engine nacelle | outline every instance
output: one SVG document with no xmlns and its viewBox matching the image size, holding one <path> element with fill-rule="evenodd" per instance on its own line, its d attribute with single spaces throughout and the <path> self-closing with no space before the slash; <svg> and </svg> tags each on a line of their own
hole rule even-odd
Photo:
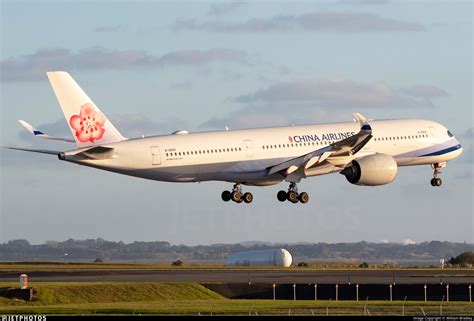
<svg viewBox="0 0 474 321">
<path fill-rule="evenodd" d="M 396 162 L 393 157 L 383 154 L 372 154 L 374 155 L 365 156 L 359 159 L 352 161 L 351 165 L 339 173 L 345 175 L 348 181 L 353 184 L 367 186 L 374 186 L 387 184 L 393 181 L 397 175 L 398 167 Z"/>
</svg>

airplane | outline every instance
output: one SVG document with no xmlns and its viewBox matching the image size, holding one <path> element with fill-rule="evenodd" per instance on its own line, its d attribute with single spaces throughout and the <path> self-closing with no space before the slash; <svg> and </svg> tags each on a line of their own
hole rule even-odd
<svg viewBox="0 0 474 321">
<path fill-rule="evenodd" d="M 339 172 L 352 184 L 364 186 L 376 186 L 390 183 L 395 180 L 399 166 L 432 165 L 433 177 L 430 182 L 432 186 L 439 187 L 443 182 L 438 176 L 447 162 L 461 155 L 463 148 L 457 139 L 446 127 L 433 121 L 412 119 L 402 120 L 368 120 L 359 113 L 354 113 L 354 122 L 236 130 L 229 130 L 191 133 L 185 130 L 180 130 L 168 135 L 132 138 L 125 138 L 114 126 L 66 71 L 50 71 L 47 75 L 66 119 L 74 139 L 50 136 L 22 120 L 18 121 L 33 135 L 40 138 L 76 143 L 77 148 L 65 151 L 59 151 L 14 147 L 10 149 L 56 155 L 60 160 L 126 175 L 159 181 L 180 182 L 226 181 L 233 184 L 233 188 L 222 192 L 221 197 L 224 202 L 249 203 L 253 202 L 253 194 L 243 191 L 242 186 L 267 186 L 286 182 L 290 185 L 287 190 L 281 190 L 276 194 L 280 202 L 305 203 L 309 201 L 309 193 L 298 191 L 297 184 L 305 178 Z"/>
</svg>

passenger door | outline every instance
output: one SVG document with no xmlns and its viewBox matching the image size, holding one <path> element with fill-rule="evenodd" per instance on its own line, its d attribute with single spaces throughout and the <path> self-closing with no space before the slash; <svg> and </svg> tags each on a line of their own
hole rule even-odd
<svg viewBox="0 0 474 321">
<path fill-rule="evenodd" d="M 252 158 L 254 155 L 253 145 L 252 140 L 248 139 L 243 141 L 245 142 L 244 143 L 246 154 L 248 158 Z"/>
<path fill-rule="evenodd" d="M 159 148 L 158 146 L 151 146 L 150 148 L 152 160 L 152 165 L 160 165 L 161 163 L 160 153 Z"/>
</svg>

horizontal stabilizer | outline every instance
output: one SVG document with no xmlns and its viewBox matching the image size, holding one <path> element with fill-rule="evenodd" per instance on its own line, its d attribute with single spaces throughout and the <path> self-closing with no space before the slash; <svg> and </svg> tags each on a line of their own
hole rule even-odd
<svg viewBox="0 0 474 321">
<path fill-rule="evenodd" d="M 59 151 L 48 150 L 38 149 L 32 149 L 13 147 L 5 147 L 9 149 L 22 151 L 39 153 L 46 154 L 57 155 L 61 152 Z"/>
</svg>

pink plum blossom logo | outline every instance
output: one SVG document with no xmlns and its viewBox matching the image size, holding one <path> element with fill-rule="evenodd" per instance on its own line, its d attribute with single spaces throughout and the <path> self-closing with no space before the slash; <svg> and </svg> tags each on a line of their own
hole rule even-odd
<svg viewBox="0 0 474 321">
<path fill-rule="evenodd" d="M 80 115 L 73 115 L 70 119 L 69 123 L 72 128 L 76 131 L 75 135 L 79 141 L 83 143 L 89 141 L 93 143 L 95 139 L 96 140 L 100 140 L 105 132 L 104 126 L 106 119 L 100 112 L 96 111 L 93 105 L 89 103 L 85 103 L 87 104 L 82 105 L 80 111 Z"/>
<path fill-rule="evenodd" d="M 293 143 L 293 138 L 290 136 L 288 136 L 289 141 L 292 143 Z"/>
</svg>

